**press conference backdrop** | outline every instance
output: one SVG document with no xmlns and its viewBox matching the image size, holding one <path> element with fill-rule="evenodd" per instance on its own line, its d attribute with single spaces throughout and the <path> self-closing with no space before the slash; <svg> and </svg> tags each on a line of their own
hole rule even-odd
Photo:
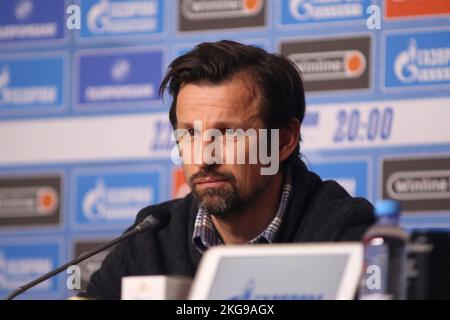
<svg viewBox="0 0 450 320">
<path fill-rule="evenodd" d="M 200 42 L 230 39 L 256 45 L 288 57 L 300 66 L 307 91 L 307 111 L 302 130 L 303 137 L 302 152 L 308 165 L 323 178 L 337 180 L 353 195 L 369 199 L 390 198 L 401 200 L 404 210 L 401 224 L 409 230 L 420 228 L 450 228 L 450 0 L 291 0 L 275 1 L 253 0 L 188 0 L 184 1 L 136 0 L 5 0 L 0 2 L 0 296 L 61 264 L 74 256 L 119 234 L 133 222 L 136 213 L 142 207 L 184 195 L 188 191 L 180 168 L 172 163 L 170 156 L 174 145 L 168 120 L 169 99 L 161 101 L 156 92 L 168 63 Z M 63 274 L 26 293 L 22 298 L 64 298 L 74 293 L 67 288 L 68 274 Z M 104 254 L 82 265 L 83 285 L 98 266 Z M 66 26 L 76 26 L 76 10 L 66 13 L 66 7 L 78 4 L 81 20 L 80 29 L 71 30 Z"/>
</svg>

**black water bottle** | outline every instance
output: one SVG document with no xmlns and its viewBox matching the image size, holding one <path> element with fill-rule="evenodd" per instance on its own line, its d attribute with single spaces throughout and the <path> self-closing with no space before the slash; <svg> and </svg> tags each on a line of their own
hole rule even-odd
<svg viewBox="0 0 450 320">
<path fill-rule="evenodd" d="M 450 231 L 442 230 L 417 230 L 412 233 L 408 253 L 408 299 L 417 300 L 450 300 Z"/>
</svg>

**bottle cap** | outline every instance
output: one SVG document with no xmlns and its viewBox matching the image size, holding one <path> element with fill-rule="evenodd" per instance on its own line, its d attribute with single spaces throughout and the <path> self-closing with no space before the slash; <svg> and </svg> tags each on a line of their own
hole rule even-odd
<svg viewBox="0 0 450 320">
<path fill-rule="evenodd" d="M 392 217 L 397 216 L 400 214 L 401 208 L 400 203 L 399 201 L 391 200 L 385 199 L 387 200 L 380 200 L 376 202 L 375 207 L 375 215 L 378 217 Z"/>
</svg>

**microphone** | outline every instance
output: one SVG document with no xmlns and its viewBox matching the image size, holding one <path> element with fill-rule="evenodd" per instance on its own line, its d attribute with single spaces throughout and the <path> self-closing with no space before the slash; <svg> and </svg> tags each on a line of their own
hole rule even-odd
<svg viewBox="0 0 450 320">
<path fill-rule="evenodd" d="M 155 231 L 159 230 L 167 226 L 170 221 L 170 213 L 164 210 L 162 211 L 156 212 L 148 216 L 131 230 L 105 244 L 85 253 L 63 265 L 36 279 L 16 289 L 7 296 L 5 300 L 11 300 L 13 299 L 27 290 L 48 279 L 58 274 L 66 269 L 70 266 L 75 265 L 104 250 L 136 234 L 148 229 Z"/>
</svg>

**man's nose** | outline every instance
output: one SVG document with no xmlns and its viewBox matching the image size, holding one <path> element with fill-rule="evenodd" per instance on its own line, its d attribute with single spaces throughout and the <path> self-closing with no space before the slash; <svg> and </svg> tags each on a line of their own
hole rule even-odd
<svg viewBox="0 0 450 320">
<path fill-rule="evenodd" d="M 217 139 L 216 141 L 217 137 L 211 137 L 203 135 L 202 140 L 200 153 L 199 158 L 200 161 L 197 162 L 197 166 L 201 169 L 204 169 L 208 167 L 214 167 L 220 165 L 222 144 Z"/>
</svg>

